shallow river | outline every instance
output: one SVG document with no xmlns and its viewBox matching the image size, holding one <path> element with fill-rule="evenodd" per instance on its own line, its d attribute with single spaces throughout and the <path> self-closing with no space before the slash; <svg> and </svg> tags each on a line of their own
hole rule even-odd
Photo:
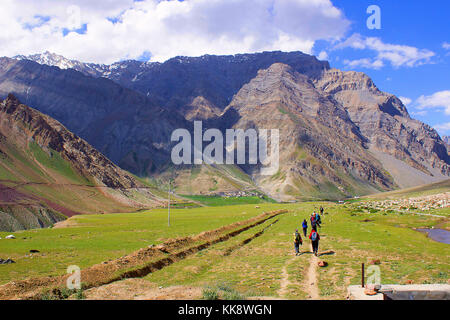
<svg viewBox="0 0 450 320">
<path fill-rule="evenodd" d="M 444 229 L 440 229 L 436 228 L 437 229 L 417 229 L 417 231 L 419 231 L 428 235 L 428 237 L 436 241 L 447 244 L 450 244 L 450 231 L 448 231 Z"/>
</svg>

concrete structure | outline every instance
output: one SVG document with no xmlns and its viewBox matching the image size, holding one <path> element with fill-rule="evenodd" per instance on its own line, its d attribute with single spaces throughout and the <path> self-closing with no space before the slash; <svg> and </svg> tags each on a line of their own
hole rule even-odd
<svg viewBox="0 0 450 320">
<path fill-rule="evenodd" d="M 378 294 L 371 296 L 364 294 L 365 289 L 358 285 L 353 285 L 348 287 L 348 299 L 353 300 L 450 300 L 450 284 L 423 284 L 421 285 L 381 285 L 381 288 Z"/>
</svg>

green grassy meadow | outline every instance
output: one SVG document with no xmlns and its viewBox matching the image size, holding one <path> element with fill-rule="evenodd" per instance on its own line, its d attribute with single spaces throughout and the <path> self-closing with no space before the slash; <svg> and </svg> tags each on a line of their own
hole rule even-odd
<svg viewBox="0 0 450 320">
<path fill-rule="evenodd" d="M 171 209 L 171 226 L 168 228 L 168 220 L 167 209 L 158 209 L 136 213 L 100 215 L 81 215 L 70 218 L 75 227 L 65 228 L 40 229 L 21 231 L 13 233 L 18 238 L 14 240 L 3 239 L 10 233 L 0 231 L 0 257 L 4 259 L 10 258 L 18 263 L 10 265 L 1 265 L 0 284 L 13 280 L 17 280 L 32 277 L 63 274 L 69 265 L 77 265 L 84 268 L 103 261 L 116 258 L 152 244 L 158 244 L 168 239 L 192 235 L 250 218 L 261 213 L 265 210 L 275 210 L 278 205 L 266 205 L 259 209 L 255 209 L 253 204 L 230 208 L 223 207 L 214 208 L 176 209 Z M 32 248 L 41 252 L 30 257 L 29 252 Z"/>
<path fill-rule="evenodd" d="M 429 239 L 424 235 L 411 229 L 411 227 L 432 226 L 440 223 L 441 219 L 419 216 L 401 216 L 394 213 L 389 215 L 375 214 L 355 214 L 352 209 L 337 205 L 325 204 L 328 214 L 323 217 L 324 224 L 319 231 L 321 235 L 320 252 L 332 250 L 335 254 L 320 257 L 330 265 L 326 268 L 318 268 L 320 296 L 324 299 L 345 299 L 347 285 L 360 283 L 360 273 L 361 263 L 369 264 L 371 260 L 380 259 L 381 283 L 396 283 L 405 284 L 409 279 L 414 283 L 445 283 L 449 280 L 450 264 L 448 258 L 450 251 L 449 246 Z M 279 221 L 271 226 L 263 235 L 238 249 L 228 256 L 223 255 L 226 249 L 249 237 L 273 222 L 267 222 L 256 230 L 250 230 L 227 242 L 201 252 L 178 263 L 145 277 L 150 281 L 164 287 L 176 285 L 207 286 L 223 283 L 227 283 L 245 296 L 261 296 L 280 297 L 279 292 L 284 267 L 288 274 L 287 294 L 281 298 L 300 299 L 309 297 L 306 286 L 306 271 L 310 263 L 311 253 L 306 253 L 297 257 L 293 255 L 292 235 L 296 227 L 300 228 L 301 221 L 308 216 L 313 209 L 317 207 L 317 203 L 287 205 L 291 212 L 279 217 Z M 305 239 L 300 251 L 310 251 L 310 241 Z M 373 221 L 362 222 L 368 219 Z"/>
<path fill-rule="evenodd" d="M 371 260 L 380 260 L 381 283 L 448 283 L 450 270 L 450 250 L 449 245 L 433 241 L 412 228 L 448 225 L 448 218 L 379 212 L 374 213 L 362 212 L 351 204 L 306 202 L 288 204 L 260 203 L 258 209 L 254 204 L 200 207 L 171 210 L 171 227 L 167 226 L 167 210 L 159 209 L 129 214 L 90 215 L 72 217 L 70 227 L 15 232 L 16 240 L 5 240 L 6 233 L 0 232 L 0 258 L 11 258 L 18 263 L 0 266 L 0 284 L 32 277 L 64 274 L 68 265 L 77 265 L 83 268 L 111 259 L 117 258 L 153 244 L 159 244 L 171 238 L 193 235 L 254 217 L 264 212 L 288 208 L 288 213 L 280 215 L 223 242 L 218 243 L 144 277 L 151 284 L 166 287 L 178 285 L 186 285 L 204 288 L 226 284 L 244 297 L 263 296 L 297 299 L 306 299 L 310 295 L 306 278 L 312 259 L 309 240 L 305 240 L 300 250 L 305 254 L 294 256 L 292 234 L 310 214 L 322 204 L 327 214 L 323 216 L 323 224 L 319 232 L 321 236 L 320 252 L 332 250 L 335 254 L 325 255 L 319 258 L 329 263 L 327 268 L 316 268 L 320 299 L 345 299 L 347 285 L 360 283 L 360 273 L 361 263 L 368 265 Z M 448 217 L 450 208 L 430 212 Z M 41 252 L 30 256 L 30 249 L 36 249 Z"/>
<path fill-rule="evenodd" d="M 232 197 L 224 198 L 226 197 L 214 196 L 192 195 L 183 195 L 183 197 L 199 202 L 207 206 L 216 207 L 221 206 L 252 204 L 271 203 L 275 203 L 275 201 L 265 196 L 262 198 L 255 196 Z"/>
</svg>

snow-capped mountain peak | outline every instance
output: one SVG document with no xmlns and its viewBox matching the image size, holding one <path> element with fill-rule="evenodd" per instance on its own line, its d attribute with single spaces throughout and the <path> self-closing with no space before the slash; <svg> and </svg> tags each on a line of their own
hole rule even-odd
<svg viewBox="0 0 450 320">
<path fill-rule="evenodd" d="M 20 60 L 30 60 L 43 65 L 53 66 L 62 69 L 73 69 L 83 73 L 86 75 L 96 77 L 103 77 L 115 80 L 121 77 L 122 73 L 127 71 L 129 68 L 133 69 L 133 73 L 138 73 L 149 68 L 156 63 L 144 62 L 140 62 L 133 60 L 127 60 L 114 63 L 110 65 L 103 64 L 87 63 L 82 62 L 65 58 L 64 56 L 47 51 L 43 53 L 30 55 L 18 55 L 13 57 L 13 59 Z"/>
<path fill-rule="evenodd" d="M 38 63 L 46 65 L 59 67 L 61 69 L 71 69 L 69 68 L 75 69 L 80 66 L 84 64 L 75 60 L 70 60 L 61 55 L 60 55 L 46 51 L 46 52 L 39 54 L 27 55 L 29 56 L 19 55 L 12 58 L 19 60 L 30 60 Z"/>
</svg>

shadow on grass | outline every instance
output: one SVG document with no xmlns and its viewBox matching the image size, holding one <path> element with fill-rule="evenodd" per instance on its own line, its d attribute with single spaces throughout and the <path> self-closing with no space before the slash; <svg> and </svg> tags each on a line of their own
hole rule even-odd
<svg viewBox="0 0 450 320">
<path fill-rule="evenodd" d="M 302 252 L 301 252 L 296 256 L 300 256 L 306 254 L 313 254 L 313 252 L 311 251 L 304 251 Z"/>
<path fill-rule="evenodd" d="M 326 251 L 319 254 L 318 256 L 329 255 L 334 255 L 335 253 L 334 251 L 330 250 L 328 251 Z"/>
</svg>

